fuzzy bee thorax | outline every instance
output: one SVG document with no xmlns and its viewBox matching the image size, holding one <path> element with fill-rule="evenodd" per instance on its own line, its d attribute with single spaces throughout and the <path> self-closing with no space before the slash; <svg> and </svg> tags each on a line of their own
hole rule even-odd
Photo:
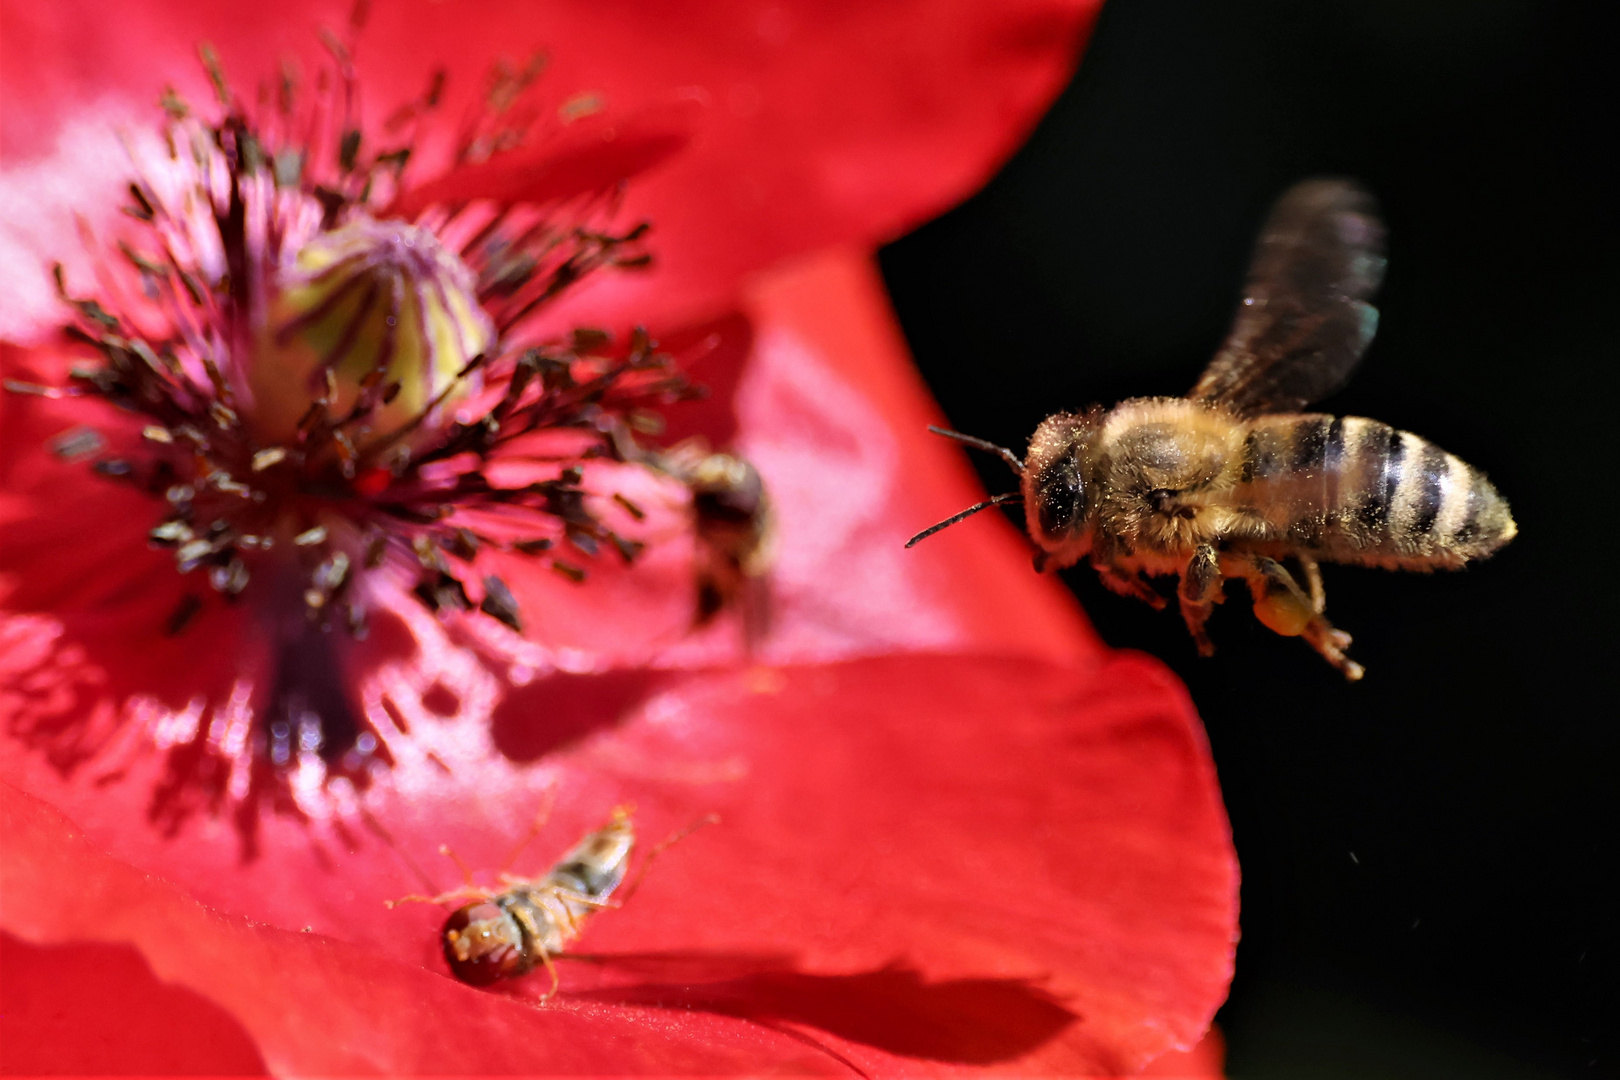
<svg viewBox="0 0 1620 1080">
<path fill-rule="evenodd" d="M 1094 449 L 1097 473 L 1112 489 L 1148 495 L 1155 492 L 1191 494 L 1234 481 L 1234 467 L 1241 457 L 1245 432 L 1243 423 L 1222 409 L 1182 398 L 1148 398 L 1125 401 L 1107 413 Z"/>
<path fill-rule="evenodd" d="M 1101 534 L 1117 539 L 1126 550 L 1144 548 L 1161 552 L 1185 552 L 1218 536 L 1228 517 L 1227 495 L 1238 482 L 1244 435 L 1242 423 L 1223 410 L 1183 399 L 1151 398 L 1126 401 L 1108 413 L 1097 437 L 1091 473 L 1099 496 L 1094 527 Z"/>
</svg>

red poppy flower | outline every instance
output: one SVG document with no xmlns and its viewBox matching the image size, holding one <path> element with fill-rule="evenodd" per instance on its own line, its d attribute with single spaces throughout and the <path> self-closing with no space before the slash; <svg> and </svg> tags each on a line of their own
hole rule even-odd
<svg viewBox="0 0 1620 1080">
<path fill-rule="evenodd" d="M 650 537 L 649 559 L 629 569 L 605 558 L 581 587 L 512 559 L 499 565 L 524 616 L 524 638 L 491 619 L 386 599 L 365 642 L 317 635 L 292 657 L 266 646 L 254 596 L 202 608 L 178 634 L 161 633 L 181 588 L 173 549 L 148 548 L 154 497 L 92 476 L 74 457 L 119 422 L 85 399 L 0 395 L 0 926 L 6 969 L 0 1062 L 8 1071 L 423 1072 L 1038 1071 L 1122 1073 L 1200 1039 L 1231 975 L 1236 871 L 1211 760 L 1186 695 L 1155 662 L 1105 651 L 1058 588 L 1032 574 L 1013 530 L 984 521 L 904 553 L 906 534 L 974 499 L 967 469 L 923 430 L 935 416 L 888 314 L 869 247 L 960 198 L 1005 157 L 1065 79 L 1095 7 L 1033 0 L 1024 4 L 711 4 L 613 15 L 584 2 L 525 9 L 378 4 L 357 51 L 359 131 L 377 132 L 439 65 L 464 103 L 492 53 L 547 46 L 564 116 L 597 111 L 505 169 L 432 154 L 391 206 L 473 197 L 542 202 L 634 173 L 620 214 L 654 221 L 652 270 L 600 280 L 546 314 L 547 328 L 644 321 L 715 395 L 670 409 L 668 431 L 738 448 L 764 475 L 778 520 L 769 635 L 745 659 L 735 612 L 689 635 L 694 546 L 675 529 Z M 64 320 L 44 266 L 67 259 L 68 294 L 82 299 L 96 279 L 60 209 L 105 210 L 127 203 L 128 170 L 106 150 L 109 121 L 130 124 L 166 81 L 205 101 L 185 56 L 198 39 L 214 42 L 225 71 L 260 75 L 333 13 L 322 4 L 285 4 L 263 15 L 199 4 L 153 3 L 93 12 L 71 5 L 5 7 L 0 185 L 3 364 L 14 381 L 60 382 L 66 355 L 48 331 Z M 516 867 L 542 866 L 625 803 L 646 841 L 717 813 L 721 817 L 661 857 L 624 909 L 595 915 L 556 996 L 539 1008 L 543 974 L 482 991 L 444 975 L 436 909 L 382 901 L 457 881 L 433 852 L 448 842 L 470 866 L 498 868 L 549 790 L 556 810 Z M 371 765 L 345 773 L 292 735 L 272 789 L 205 772 L 204 751 L 248 738 L 276 671 L 289 672 L 311 708 L 347 709 L 376 731 Z M 652 505 L 670 485 L 604 461 L 611 481 Z M 1209 1044 L 1166 1067 L 1206 1076 L 1219 1068 Z M 468 554 L 480 577 L 500 552 Z"/>
</svg>

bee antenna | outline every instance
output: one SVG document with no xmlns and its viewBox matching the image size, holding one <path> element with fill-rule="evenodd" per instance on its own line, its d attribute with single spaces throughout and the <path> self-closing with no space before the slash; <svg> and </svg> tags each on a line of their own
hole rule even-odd
<svg viewBox="0 0 1620 1080">
<path fill-rule="evenodd" d="M 1022 476 L 1024 469 L 1023 463 L 1019 457 L 1009 449 L 979 438 L 934 425 L 929 425 L 927 431 L 963 443 L 971 447 L 996 454 L 1004 459 L 1016 475 Z"/>
<path fill-rule="evenodd" d="M 1021 493 L 1007 493 L 977 504 L 934 525 L 912 537 L 904 546 L 908 549 L 930 536 L 981 511 L 994 506 L 1021 501 L 1022 497 Z"/>
</svg>

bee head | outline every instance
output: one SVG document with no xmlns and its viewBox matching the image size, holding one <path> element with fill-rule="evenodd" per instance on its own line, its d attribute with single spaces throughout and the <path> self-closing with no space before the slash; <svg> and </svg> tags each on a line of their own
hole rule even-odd
<svg viewBox="0 0 1620 1080">
<path fill-rule="evenodd" d="M 1059 557 L 1061 565 L 1067 565 L 1064 555 L 1079 556 L 1086 529 L 1089 493 L 1085 472 L 1086 456 L 1097 427 L 1094 414 L 1063 413 L 1047 417 L 1032 436 L 1025 461 L 1022 483 L 1027 528 L 1032 538 L 1045 552 Z"/>
<path fill-rule="evenodd" d="M 749 545 L 760 542 L 769 522 L 769 500 L 760 475 L 753 465 L 739 457 L 724 452 L 708 455 L 694 472 L 689 483 L 693 509 L 700 537 L 722 545 L 736 547 L 745 555 Z"/>
<path fill-rule="evenodd" d="M 443 951 L 448 964 L 456 978 L 473 985 L 488 985 L 501 979 L 524 974 L 534 966 L 525 950 L 522 930 L 514 916 L 496 901 L 481 901 L 466 905 L 451 914 L 444 925 L 442 937 Z"/>
</svg>

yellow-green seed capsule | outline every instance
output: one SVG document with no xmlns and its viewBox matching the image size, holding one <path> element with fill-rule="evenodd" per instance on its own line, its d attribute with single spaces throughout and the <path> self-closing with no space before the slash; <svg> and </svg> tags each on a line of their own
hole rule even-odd
<svg viewBox="0 0 1620 1080">
<path fill-rule="evenodd" d="M 315 402 L 323 402 L 326 416 L 335 423 L 362 407 L 355 426 L 370 429 L 369 441 L 384 437 L 412 422 L 442 394 L 446 405 L 469 392 L 475 384 L 456 378 L 469 362 L 495 345 L 495 330 L 477 302 L 473 272 L 429 232 L 406 224 L 361 218 L 315 237 L 277 270 L 249 380 L 255 399 L 252 422 L 261 441 L 278 443 L 292 438 Z"/>
</svg>

